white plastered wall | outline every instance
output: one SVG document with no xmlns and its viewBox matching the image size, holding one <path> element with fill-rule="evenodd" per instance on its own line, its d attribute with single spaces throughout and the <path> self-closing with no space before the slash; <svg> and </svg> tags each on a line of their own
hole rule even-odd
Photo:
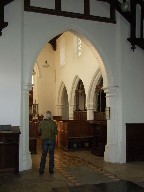
<svg viewBox="0 0 144 192">
<path fill-rule="evenodd" d="M 48 42 L 42 49 L 38 55 L 38 56 L 36 59 L 35 65 L 34 68 L 38 67 L 39 70 L 34 70 L 36 71 L 36 75 L 34 87 L 34 98 L 36 98 L 35 96 L 37 95 L 37 100 L 35 99 L 33 99 L 37 101 L 35 102 L 38 103 L 39 109 L 38 113 L 43 116 L 45 112 L 49 110 L 54 114 L 55 110 L 54 104 L 55 102 L 55 84 L 56 79 L 55 64 L 55 53 L 52 47 Z M 47 62 L 48 66 L 44 65 L 47 64 L 44 62 Z M 37 72 L 39 71 L 39 73 Z"/>
<path fill-rule="evenodd" d="M 5 7 L 5 21 L 8 22 L 8 27 L 7 27 L 2 30 L 2 35 L 0 38 L 0 93 L 1 91 L 0 98 L 0 108 L 2 109 L 0 113 L 0 124 L 10 124 L 14 126 L 16 125 L 20 126 L 20 122 L 21 92 L 21 73 L 22 53 L 21 55 L 22 47 L 21 42 L 22 36 L 23 10 L 22 4 L 20 1 L 16 1 L 6 6 Z"/>
</svg>

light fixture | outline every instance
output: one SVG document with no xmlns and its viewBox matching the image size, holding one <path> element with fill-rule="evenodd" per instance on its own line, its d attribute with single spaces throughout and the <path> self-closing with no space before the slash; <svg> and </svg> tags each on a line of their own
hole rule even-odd
<svg viewBox="0 0 144 192">
<path fill-rule="evenodd" d="M 127 12 L 129 9 L 129 3 L 125 1 L 125 3 L 124 1 L 121 5 L 121 9 L 123 12 Z"/>
<path fill-rule="evenodd" d="M 47 61 L 47 59 L 43 65 L 43 67 L 48 68 L 50 66 Z"/>
<path fill-rule="evenodd" d="M 36 73 L 34 69 L 33 70 L 32 75 L 36 75 Z"/>
</svg>

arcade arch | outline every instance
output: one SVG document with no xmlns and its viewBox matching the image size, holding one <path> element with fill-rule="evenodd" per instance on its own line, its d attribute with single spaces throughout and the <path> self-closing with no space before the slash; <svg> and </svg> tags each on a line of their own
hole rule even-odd
<svg viewBox="0 0 144 192">
<path fill-rule="evenodd" d="M 62 82 L 61 84 L 58 92 L 57 105 L 56 104 L 57 112 L 58 116 L 60 116 L 63 118 L 61 119 L 68 120 L 69 118 L 69 114 L 68 105 L 69 107 L 68 100 L 68 96 L 66 87 L 64 83 Z"/>
</svg>

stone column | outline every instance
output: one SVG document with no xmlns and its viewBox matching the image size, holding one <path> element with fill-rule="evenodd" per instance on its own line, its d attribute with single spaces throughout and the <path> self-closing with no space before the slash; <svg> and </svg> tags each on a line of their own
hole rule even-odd
<svg viewBox="0 0 144 192">
<path fill-rule="evenodd" d="M 31 168 L 32 166 L 32 162 L 31 155 L 29 149 L 29 90 L 30 90 L 32 85 L 27 83 L 26 82 L 23 86 L 22 93 L 22 110 L 21 121 L 21 125 L 20 130 L 21 128 L 20 141 L 20 151 L 22 151 L 21 155 L 22 161 L 22 163 L 20 165 L 20 169 L 22 170 L 26 170 Z"/>
<path fill-rule="evenodd" d="M 56 105 L 56 112 L 58 116 L 62 116 L 63 106 L 64 105 Z"/>
<path fill-rule="evenodd" d="M 89 104 L 87 107 L 87 120 L 94 120 L 94 112 L 95 106 L 92 102 L 92 104 Z"/>
<path fill-rule="evenodd" d="M 122 127 L 120 122 L 122 121 L 121 113 L 121 104 L 119 101 L 120 97 L 119 99 L 118 87 L 106 87 L 108 88 L 103 88 L 106 94 L 106 106 L 109 107 L 110 107 L 110 118 L 111 119 L 107 120 L 107 143 L 105 148 L 104 159 L 105 161 L 113 163 L 120 163 L 124 162 L 124 154 L 121 153 L 122 150 L 121 149 L 122 146 L 125 147 L 122 143 L 123 139 L 122 137 L 123 137 L 121 133 L 122 133 Z M 119 107 L 118 105 L 119 103 Z"/>
<path fill-rule="evenodd" d="M 74 118 L 74 109 L 75 105 L 69 105 L 69 120 L 73 120 Z"/>
</svg>

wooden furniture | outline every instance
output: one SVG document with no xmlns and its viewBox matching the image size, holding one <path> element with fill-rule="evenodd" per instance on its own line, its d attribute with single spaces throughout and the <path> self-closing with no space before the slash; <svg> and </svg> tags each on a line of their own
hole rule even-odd
<svg viewBox="0 0 144 192">
<path fill-rule="evenodd" d="M 61 121 L 62 120 L 62 116 L 53 116 L 53 119 L 57 121 Z"/>
<path fill-rule="evenodd" d="M 92 142 L 91 153 L 97 156 L 104 156 L 105 147 L 107 140 L 107 128 L 106 121 L 104 122 L 105 121 L 99 122 L 94 121 L 90 122 L 90 123 L 93 129 L 93 137 Z"/>
<path fill-rule="evenodd" d="M 96 86 L 95 92 L 96 94 L 96 107 L 97 105 L 96 111 L 99 112 L 105 112 L 106 102 L 106 92 L 105 94 L 103 88 L 102 90 L 103 84 L 103 77 L 101 76 L 97 85 Z"/>
<path fill-rule="evenodd" d="M 30 118 L 32 114 L 32 110 L 33 100 L 33 86 L 32 88 L 29 92 L 29 110 Z"/>
<path fill-rule="evenodd" d="M 85 120 L 86 122 L 87 118 L 87 111 L 74 111 L 74 120 Z"/>
<path fill-rule="evenodd" d="M 98 112 L 94 112 L 94 120 L 91 124 L 93 128 L 93 137 L 94 135 L 93 139 L 91 153 L 97 156 L 104 156 L 105 147 L 107 140 L 107 123 L 106 116 L 105 112 L 99 111 Z M 103 108 L 104 110 L 104 107 L 100 107 L 101 109 Z"/>
<path fill-rule="evenodd" d="M 13 171 L 16 173 L 19 173 L 19 138 L 20 130 L 18 126 L 9 126 L 3 125 L 1 126 L 0 127 L 0 172 L 4 172 Z"/>
<path fill-rule="evenodd" d="M 94 112 L 94 120 L 97 121 L 105 121 L 106 120 L 106 116 L 105 112 Z"/>
<path fill-rule="evenodd" d="M 31 153 L 32 154 L 36 154 L 37 152 L 37 144 L 38 130 L 39 121 L 37 120 L 32 120 L 34 121 L 30 121 L 29 124 L 29 149 Z"/>
<path fill-rule="evenodd" d="M 126 160 L 127 162 L 138 161 L 144 161 L 144 152 L 143 154 L 144 146 L 144 123 L 127 123 L 126 126 Z"/>
<path fill-rule="evenodd" d="M 91 144 L 93 136 L 92 128 L 89 122 L 87 121 L 80 121 L 70 120 L 67 120 L 63 121 L 58 121 L 58 138 L 57 136 L 58 143 L 58 147 L 59 147 L 66 150 L 76 150 L 89 149 L 91 148 Z"/>
</svg>

